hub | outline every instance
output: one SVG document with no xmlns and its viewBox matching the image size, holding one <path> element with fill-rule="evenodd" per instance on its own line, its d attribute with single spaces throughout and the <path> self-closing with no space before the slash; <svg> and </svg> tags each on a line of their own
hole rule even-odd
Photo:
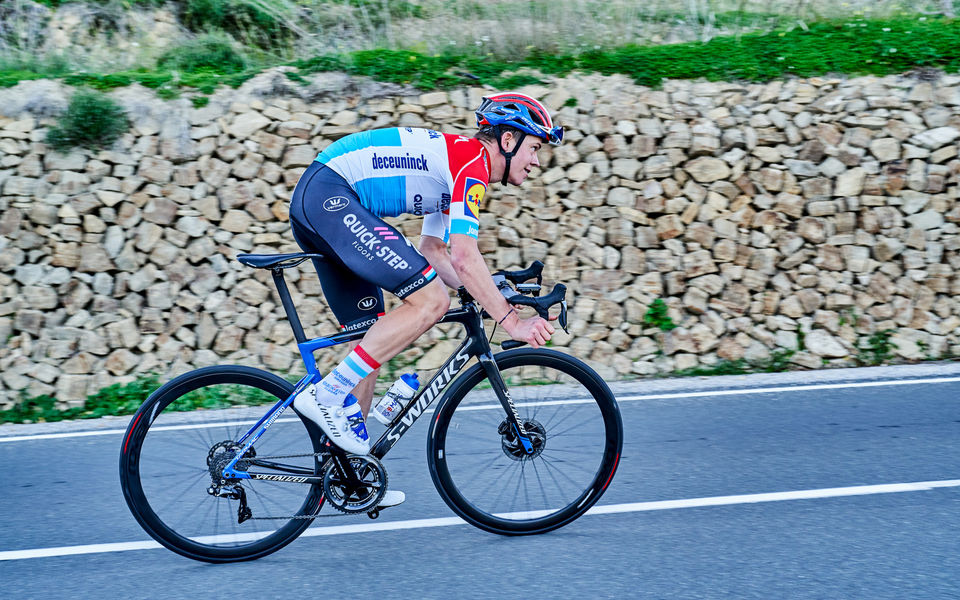
<svg viewBox="0 0 960 600">
<path fill-rule="evenodd" d="M 228 440 L 217 443 L 211 447 L 206 460 L 207 464 L 212 480 L 215 484 L 219 483 L 223 477 L 223 472 L 240 450 L 242 449 L 236 442 Z M 235 465 L 235 469 L 239 471 L 245 471 L 250 465 L 248 461 L 241 460 Z M 243 458 L 254 458 L 256 455 L 255 449 L 251 447 Z"/>
<path fill-rule="evenodd" d="M 504 420 L 498 427 L 498 432 L 501 436 L 501 446 L 505 455 L 512 460 L 519 461 L 534 459 L 542 453 L 545 447 L 547 438 L 545 428 L 540 422 L 531 419 L 523 421 L 523 426 L 527 433 L 532 447 L 532 453 L 527 453 L 514 428 L 508 420 Z"/>
</svg>

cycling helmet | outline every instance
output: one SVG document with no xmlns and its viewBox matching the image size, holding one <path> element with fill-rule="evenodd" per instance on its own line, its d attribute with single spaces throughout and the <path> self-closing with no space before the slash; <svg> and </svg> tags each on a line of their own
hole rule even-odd
<svg viewBox="0 0 960 600">
<path fill-rule="evenodd" d="M 524 94 L 509 92 L 483 97 L 480 107 L 476 111 L 477 125 L 481 132 L 487 132 L 496 136 L 501 154 L 506 158 L 506 168 L 501 183 L 506 185 L 511 160 L 528 134 L 536 136 L 553 145 L 559 145 L 563 138 L 563 127 L 554 126 L 549 113 L 540 102 Z M 521 131 L 517 144 L 512 152 L 504 151 L 501 140 L 501 126 L 509 126 Z"/>
</svg>

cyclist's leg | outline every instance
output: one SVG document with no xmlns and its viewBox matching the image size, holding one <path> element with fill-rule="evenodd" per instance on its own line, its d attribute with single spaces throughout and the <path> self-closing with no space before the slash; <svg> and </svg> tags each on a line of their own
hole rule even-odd
<svg viewBox="0 0 960 600">
<path fill-rule="evenodd" d="M 390 359 L 436 322 L 449 305 L 449 298 L 443 286 L 432 281 L 437 275 L 422 255 L 395 229 L 363 207 L 357 195 L 342 178 L 330 169 L 315 163 L 302 176 L 291 201 L 290 217 L 295 237 L 302 247 L 323 252 L 327 258 L 319 270 L 332 269 L 323 290 L 340 321 L 349 327 L 357 313 L 383 302 L 378 288 L 387 289 L 403 300 L 403 305 L 391 313 L 386 326 L 366 336 L 354 350 L 317 385 L 316 406 L 298 396 L 298 410 L 306 411 L 338 445 L 359 453 L 367 437 L 360 424 L 354 429 L 356 436 L 345 440 L 340 434 L 348 430 L 342 424 L 332 425 L 331 417 L 344 398 L 385 361 Z M 364 290 L 364 282 L 376 286 L 376 294 L 358 296 L 357 289 Z M 335 415 L 337 419 L 352 419 L 362 413 L 359 407 L 346 418 L 342 410 Z M 365 349 L 364 339 L 374 344 L 373 356 Z"/>
<path fill-rule="evenodd" d="M 437 278 L 426 283 L 415 291 L 403 297 L 403 304 L 390 311 L 376 322 L 365 335 L 360 342 L 365 351 L 381 364 L 392 358 L 418 338 L 438 321 L 449 308 L 450 300 L 447 290 L 440 280 Z"/>
<path fill-rule="evenodd" d="M 336 261 L 320 261 L 315 260 L 314 264 L 327 302 L 337 319 L 342 331 L 351 331 L 365 327 L 374 322 L 384 314 L 385 307 L 382 292 L 378 286 L 358 277 Z M 375 369 L 371 374 L 364 378 L 352 392 L 357 398 L 365 420 L 369 412 L 379 369 Z M 355 349 L 359 341 L 348 343 L 348 354 Z M 300 247 L 310 244 L 305 240 Z"/>
<path fill-rule="evenodd" d="M 403 301 L 401 305 L 378 319 L 359 320 L 359 325 L 367 325 L 372 320 L 377 320 L 345 362 L 351 371 L 337 367 L 321 384 L 321 391 L 332 406 L 334 399 L 350 392 L 357 377 L 364 379 L 369 372 L 396 355 L 436 322 L 450 306 L 448 293 L 427 261 L 401 233 L 365 208 L 357 201 L 336 209 L 334 214 L 324 214 L 323 204 L 313 201 L 313 211 L 308 207 L 302 211 L 303 216 L 296 228 L 308 229 L 317 236 L 335 257 L 337 261 L 325 261 L 323 269 L 332 269 L 332 276 L 323 278 L 336 283 L 323 286 L 331 307 L 338 306 L 340 322 L 353 323 L 351 318 L 365 301 L 382 307 L 382 295 L 362 296 L 358 302 L 356 289 L 362 289 L 363 281 L 392 292 Z M 291 220 L 296 212 L 291 209 Z M 337 301 L 347 297 L 350 301 Z M 352 314 L 340 316 L 345 311 Z"/>
<path fill-rule="evenodd" d="M 315 220 L 321 223 L 334 219 L 336 213 L 351 205 L 359 206 L 359 198 L 343 179 L 319 163 L 313 163 L 303 174 L 291 199 L 290 218 L 294 238 L 304 251 L 322 253 L 326 259 L 313 261 L 325 298 L 344 332 L 366 327 L 384 313 L 383 294 L 378 286 L 356 276 L 339 258 L 337 244 L 329 244 L 320 231 L 313 226 Z M 358 400 L 364 419 L 368 413 L 379 368 L 375 369 L 352 391 Z M 354 350 L 358 342 L 351 342 L 348 346 L 350 351 Z"/>
</svg>

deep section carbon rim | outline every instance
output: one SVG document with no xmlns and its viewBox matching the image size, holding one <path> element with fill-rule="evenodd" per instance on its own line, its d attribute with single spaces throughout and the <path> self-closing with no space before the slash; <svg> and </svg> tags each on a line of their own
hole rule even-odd
<svg viewBox="0 0 960 600">
<path fill-rule="evenodd" d="M 518 412 L 533 441 L 533 453 L 526 453 L 510 430 L 504 412 L 482 370 L 475 366 L 454 386 L 439 408 L 428 445 L 431 471 L 439 491 L 450 507 L 471 523 L 492 532 L 506 534 L 542 533 L 571 522 L 596 502 L 609 484 L 617 467 L 622 441 L 622 427 L 616 403 L 605 383 L 581 361 L 558 352 L 526 349 L 499 354 L 496 359 Z"/>
<path fill-rule="evenodd" d="M 173 380 L 156 391 L 133 418 L 121 448 L 121 482 L 128 505 L 144 529 L 165 546 L 192 559 L 220 562 L 257 558 L 274 551 L 293 540 L 311 521 L 291 517 L 315 515 L 322 502 L 322 485 L 247 479 L 219 483 L 217 475 L 237 450 L 236 442 L 277 400 L 288 396 L 294 386 L 278 377 L 249 367 L 225 366 L 198 370 Z M 319 441 L 311 437 L 296 413 L 289 408 L 261 437 L 239 467 L 248 471 L 280 475 L 317 474 L 319 470 L 314 454 L 320 450 Z M 249 511 L 242 523 L 238 515 L 245 505 Z"/>
</svg>

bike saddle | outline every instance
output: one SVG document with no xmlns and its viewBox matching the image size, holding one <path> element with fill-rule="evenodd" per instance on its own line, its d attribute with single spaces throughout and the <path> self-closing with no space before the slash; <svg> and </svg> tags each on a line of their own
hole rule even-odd
<svg viewBox="0 0 960 600">
<path fill-rule="evenodd" d="M 276 268 L 280 269 L 294 267 L 307 260 L 312 259 L 322 259 L 325 257 L 320 254 L 304 253 L 290 253 L 288 254 L 238 254 L 236 258 L 243 264 L 251 267 L 272 269 Z"/>
</svg>

